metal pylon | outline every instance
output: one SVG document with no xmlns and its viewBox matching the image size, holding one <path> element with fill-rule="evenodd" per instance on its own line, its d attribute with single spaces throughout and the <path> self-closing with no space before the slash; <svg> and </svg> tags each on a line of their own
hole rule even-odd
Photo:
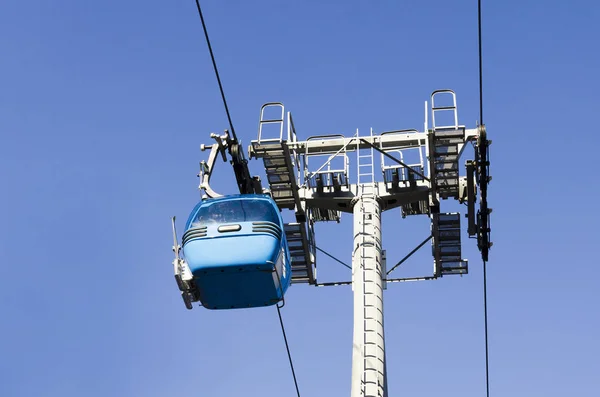
<svg viewBox="0 0 600 397">
<path fill-rule="evenodd" d="M 387 396 L 386 388 L 384 331 L 383 324 L 383 278 L 380 205 L 375 194 L 366 193 L 360 196 L 354 205 L 354 246 L 352 264 L 352 284 L 354 295 L 354 325 L 352 379 L 351 397 L 376 397 Z"/>
</svg>

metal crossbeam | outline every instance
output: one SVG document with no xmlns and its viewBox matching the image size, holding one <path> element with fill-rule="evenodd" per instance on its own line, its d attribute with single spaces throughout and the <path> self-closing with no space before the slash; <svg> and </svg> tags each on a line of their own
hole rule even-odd
<svg viewBox="0 0 600 397">
<path fill-rule="evenodd" d="M 300 141 L 288 143 L 290 149 L 298 151 L 298 153 L 313 154 L 329 154 L 337 152 L 345 146 L 347 151 L 354 151 L 362 149 L 370 149 L 371 145 L 375 145 L 382 149 L 391 148 L 398 150 L 426 145 L 427 141 L 427 135 L 423 132 L 387 135 L 378 135 L 362 137 L 353 137 L 337 138 L 308 141 Z M 478 136 L 478 129 L 465 129 L 465 141 L 469 141 L 476 140 Z"/>
</svg>

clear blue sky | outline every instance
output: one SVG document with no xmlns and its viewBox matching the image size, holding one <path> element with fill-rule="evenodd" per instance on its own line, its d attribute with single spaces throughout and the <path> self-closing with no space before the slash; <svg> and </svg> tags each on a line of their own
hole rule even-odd
<svg viewBox="0 0 600 397">
<path fill-rule="evenodd" d="M 0 396 L 293 396 L 294 389 L 275 308 L 229 311 L 185 310 L 172 276 L 170 216 L 177 215 L 179 228 L 198 198 L 197 163 L 206 156 L 198 146 L 228 126 L 193 1 L 3 1 L 0 10 L 0 212 Z M 492 140 L 493 247 L 488 268 L 492 396 L 598 396 L 599 381 L 598 241 L 597 182 L 599 61 L 598 50 L 600 6 L 590 1 L 484 2 L 485 120 Z M 259 107 L 266 101 L 282 101 L 292 111 L 300 136 L 374 130 L 422 128 L 423 103 L 434 89 L 453 88 L 458 94 L 460 122 L 473 127 L 478 117 L 476 2 L 415 1 L 205 1 L 203 7 L 236 128 L 245 144 L 256 137 Z M 422 283 L 390 285 L 385 297 L 389 395 L 481 397 L 485 394 L 481 265 L 474 241 L 465 241 L 464 256 L 470 259 L 470 275 Z M 324 288 L 293 285 L 283 312 L 302 396 L 349 396 L 352 334 L 352 297 L 350 287 Z M 384 216 L 384 243 L 390 263 L 399 259 L 428 233 L 427 219 L 402 220 L 397 210 Z M 340 225 L 318 225 L 318 245 L 349 262 L 352 217 L 344 216 Z M 350 272 L 321 255 L 318 263 L 320 281 L 347 280 Z M 398 274 L 429 274 L 432 260 L 425 249 Z M 223 169 L 222 191 L 236 192 L 229 174 Z M 262 172 L 259 162 L 252 162 L 253 173 Z"/>
</svg>

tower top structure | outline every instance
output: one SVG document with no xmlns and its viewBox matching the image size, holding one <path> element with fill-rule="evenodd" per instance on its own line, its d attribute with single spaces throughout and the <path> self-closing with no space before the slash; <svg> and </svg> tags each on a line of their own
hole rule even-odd
<svg viewBox="0 0 600 397">
<path fill-rule="evenodd" d="M 468 273 L 468 261 L 462 257 L 461 224 L 460 212 L 442 212 L 446 200 L 455 200 L 467 205 L 467 235 L 476 238 L 483 259 L 487 260 L 490 243 L 489 210 L 487 206 L 487 187 L 490 180 L 488 153 L 490 143 L 483 125 L 468 128 L 459 123 L 456 95 L 452 90 L 436 90 L 425 104 L 424 130 L 406 129 L 376 133 L 371 128 L 368 135 L 360 135 L 358 130 L 352 136 L 336 135 L 318 135 L 299 140 L 291 113 L 285 111 L 283 103 L 271 102 L 261 107 L 257 138 L 249 146 L 249 159 L 262 159 L 269 188 L 263 188 L 258 177 L 251 177 L 239 143 L 228 135 L 211 135 L 217 142 L 210 146 L 201 146 L 202 150 L 211 149 L 208 161 L 201 161 L 200 186 L 208 198 L 220 196 L 209 185 L 217 157 L 230 153 L 240 193 L 269 193 L 281 211 L 293 211 L 296 221 L 283 225 L 291 260 L 291 283 L 321 286 L 351 284 L 354 295 L 354 326 L 352 380 L 352 397 L 387 396 L 386 365 L 383 319 L 383 291 L 389 282 L 425 280 Z M 338 222 L 343 212 L 354 214 L 354 233 L 352 249 L 352 281 L 338 283 L 319 283 L 317 277 L 315 224 L 319 222 Z M 431 222 L 430 235 L 388 271 L 382 243 L 381 213 L 400 207 L 402 216 L 428 216 Z M 430 240 L 432 249 L 433 269 L 431 274 L 412 278 L 389 278 L 390 273 Z M 468 143 L 474 146 L 474 157 L 465 161 L 463 175 L 459 162 Z M 177 280 L 191 277 L 186 269 L 174 266 Z M 351 156 L 355 156 L 354 175 L 351 171 Z M 188 293 L 188 301 L 193 299 L 194 294 Z"/>
</svg>

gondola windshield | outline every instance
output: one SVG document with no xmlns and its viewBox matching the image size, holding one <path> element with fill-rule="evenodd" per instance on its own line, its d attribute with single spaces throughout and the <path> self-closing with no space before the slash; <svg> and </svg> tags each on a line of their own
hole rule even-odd
<svg viewBox="0 0 600 397">
<path fill-rule="evenodd" d="M 279 224 L 278 214 L 269 201 L 258 199 L 246 199 L 242 200 L 235 200 L 217 201 L 213 203 L 204 203 L 197 212 L 191 219 L 190 228 L 212 225 L 211 224 L 235 223 L 255 221 L 267 221 Z"/>
</svg>

